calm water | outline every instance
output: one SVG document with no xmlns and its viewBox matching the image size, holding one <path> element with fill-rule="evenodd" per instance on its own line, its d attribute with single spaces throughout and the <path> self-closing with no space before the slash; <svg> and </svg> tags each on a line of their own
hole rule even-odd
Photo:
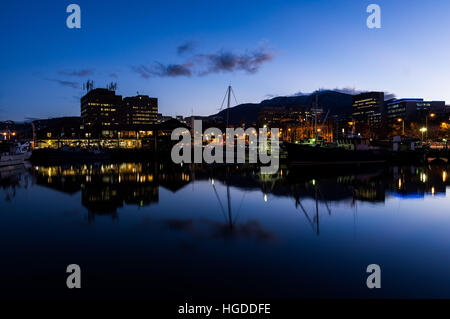
<svg viewBox="0 0 450 319">
<path fill-rule="evenodd" d="M 450 198 L 448 194 L 447 166 L 412 167 L 379 167 L 330 170 L 281 170 L 277 176 L 261 176 L 255 168 L 197 168 L 179 167 L 158 163 L 91 164 L 86 165 L 32 166 L 1 172 L 0 209 L 0 276 L 2 297 L 41 297 L 138 298 L 158 297 L 162 298 L 281 297 L 450 297 Z M 82 270 L 82 290 L 70 291 L 65 286 L 67 264 L 78 263 Z M 372 291 L 366 288 L 366 266 L 373 263 L 380 264 L 382 271 L 382 290 Z"/>
</svg>

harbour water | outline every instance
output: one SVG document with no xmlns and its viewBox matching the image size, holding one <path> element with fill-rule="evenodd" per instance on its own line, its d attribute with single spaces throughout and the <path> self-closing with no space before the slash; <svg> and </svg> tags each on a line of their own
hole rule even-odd
<svg viewBox="0 0 450 319">
<path fill-rule="evenodd" d="M 0 294 L 2 298 L 179 298 L 310 298 L 314 297 L 401 298 L 419 297 L 450 298 L 450 205 L 448 169 L 446 164 L 402 167 L 379 166 L 324 169 L 290 169 L 285 167 L 273 176 L 261 175 L 258 167 L 192 167 L 150 162 L 131 163 L 97 163 L 30 166 L 1 171 L 0 184 Z M 66 288 L 66 266 L 77 263 L 82 269 L 82 289 L 74 291 Z M 371 290 L 366 287 L 366 266 L 377 263 L 381 268 L 381 289 Z"/>
</svg>

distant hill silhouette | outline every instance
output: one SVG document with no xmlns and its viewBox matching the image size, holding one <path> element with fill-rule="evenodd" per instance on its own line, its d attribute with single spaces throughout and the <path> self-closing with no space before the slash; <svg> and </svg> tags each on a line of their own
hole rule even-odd
<svg viewBox="0 0 450 319">
<path fill-rule="evenodd" d="M 264 107 L 276 107 L 288 109 L 291 108 L 303 108 L 307 110 L 311 109 L 314 105 L 316 97 L 316 92 L 307 95 L 285 96 L 276 97 L 271 99 L 265 100 L 259 103 L 251 103 L 241 104 L 230 108 L 229 119 L 230 124 L 238 124 L 242 121 L 249 123 L 255 123 L 257 120 L 259 110 Z M 330 90 L 318 91 L 318 101 L 319 107 L 323 109 L 325 113 L 330 109 L 330 115 L 350 115 L 352 112 L 352 96 L 353 95 Z M 226 121 L 227 114 L 227 110 L 225 109 L 218 113 L 210 116 L 211 117 L 219 117 Z"/>
</svg>

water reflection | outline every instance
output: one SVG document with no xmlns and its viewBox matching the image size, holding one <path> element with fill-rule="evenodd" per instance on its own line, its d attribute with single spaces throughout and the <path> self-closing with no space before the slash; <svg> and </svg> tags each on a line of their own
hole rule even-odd
<svg viewBox="0 0 450 319">
<path fill-rule="evenodd" d="M 448 257 L 450 220 L 448 213 L 448 168 L 446 164 L 424 166 L 391 167 L 385 166 L 302 169 L 283 168 L 275 175 L 261 175 L 258 166 L 231 166 L 227 167 L 176 165 L 170 163 L 130 162 L 31 166 L 1 170 L 0 231 L 6 244 L 3 251 L 4 273 L 13 278 L 5 282 L 6 291 L 22 296 L 23 292 L 30 282 L 42 278 L 34 287 L 48 287 L 47 296 L 58 295 L 61 269 L 75 260 L 89 269 L 91 287 L 102 287 L 98 295 L 115 297 L 125 294 L 140 297 L 205 297 L 213 296 L 272 297 L 418 297 L 450 297 L 450 283 L 443 286 L 450 264 Z M 385 287 L 376 295 L 365 287 L 366 265 L 376 262 L 386 269 Z M 422 276 L 427 278 L 412 288 L 409 283 Z M 83 292 L 95 296 L 96 289 Z"/>
<path fill-rule="evenodd" d="M 22 188 L 27 189 L 32 182 L 30 179 L 31 177 L 28 172 L 31 170 L 31 164 L 25 164 L 27 165 L 22 165 L 7 167 L 0 167 L 0 186 L 5 192 L 5 201 L 9 203 L 14 196 L 15 198 L 17 188 Z"/>
<path fill-rule="evenodd" d="M 159 202 L 159 188 L 162 187 L 175 193 L 187 185 L 196 181 L 209 181 L 218 202 L 220 211 L 228 228 L 234 228 L 233 214 L 240 214 L 231 210 L 229 201 L 239 201 L 241 206 L 247 191 L 258 191 L 262 193 L 261 200 L 266 202 L 272 197 L 292 197 L 296 208 L 300 209 L 314 229 L 319 233 L 319 203 L 323 205 L 326 213 L 331 214 L 329 202 L 344 202 L 352 207 L 358 202 L 368 202 L 376 204 L 384 204 L 388 195 L 406 199 L 429 196 L 445 196 L 448 183 L 448 169 L 446 165 L 432 165 L 421 167 L 412 166 L 400 167 L 343 168 L 329 171 L 305 169 L 294 170 L 283 168 L 275 175 L 261 175 L 257 167 L 247 166 L 218 167 L 186 166 L 181 167 L 170 163 L 96 163 L 77 165 L 20 167 L 1 171 L 1 185 L 6 191 L 6 200 L 10 200 L 17 187 L 27 187 L 30 182 L 69 194 L 73 194 L 81 191 L 81 203 L 89 212 L 89 220 L 93 221 L 96 215 L 109 215 L 113 218 L 117 218 L 117 209 L 126 205 L 147 206 Z M 317 202 L 315 211 L 307 211 L 301 202 L 306 199 L 311 199 Z M 242 198 L 230 199 L 229 186 L 239 189 L 243 192 Z M 227 186 L 226 200 L 222 200 L 217 190 L 217 182 Z M 249 228 L 256 227 L 254 223 Z"/>
</svg>

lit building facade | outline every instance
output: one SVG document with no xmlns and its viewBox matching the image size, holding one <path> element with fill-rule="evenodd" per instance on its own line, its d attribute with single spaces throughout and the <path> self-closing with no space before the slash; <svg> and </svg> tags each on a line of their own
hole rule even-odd
<svg viewBox="0 0 450 319">
<path fill-rule="evenodd" d="M 115 91 L 101 88 L 91 90 L 81 98 L 81 119 L 85 127 L 90 130 L 99 130 L 124 123 L 124 110 L 122 100 L 122 96 L 115 94 Z"/>
<path fill-rule="evenodd" d="M 393 99 L 386 102 L 386 116 L 389 121 L 392 122 L 396 121 L 397 119 L 410 120 L 414 120 L 422 118 L 430 113 L 441 113 L 445 112 L 445 101 L 425 101 L 422 99 Z"/>
<path fill-rule="evenodd" d="M 368 93 L 363 93 L 353 96 L 352 111 L 352 115 L 354 120 L 357 127 L 366 126 L 372 127 L 380 124 L 384 108 L 384 92 L 366 92 Z"/>
<path fill-rule="evenodd" d="M 123 99 L 124 111 L 125 111 L 126 123 L 132 125 L 137 125 L 156 124 L 158 120 L 158 99 L 154 98 L 144 95 L 138 95 L 133 97 L 126 97 Z"/>
</svg>

